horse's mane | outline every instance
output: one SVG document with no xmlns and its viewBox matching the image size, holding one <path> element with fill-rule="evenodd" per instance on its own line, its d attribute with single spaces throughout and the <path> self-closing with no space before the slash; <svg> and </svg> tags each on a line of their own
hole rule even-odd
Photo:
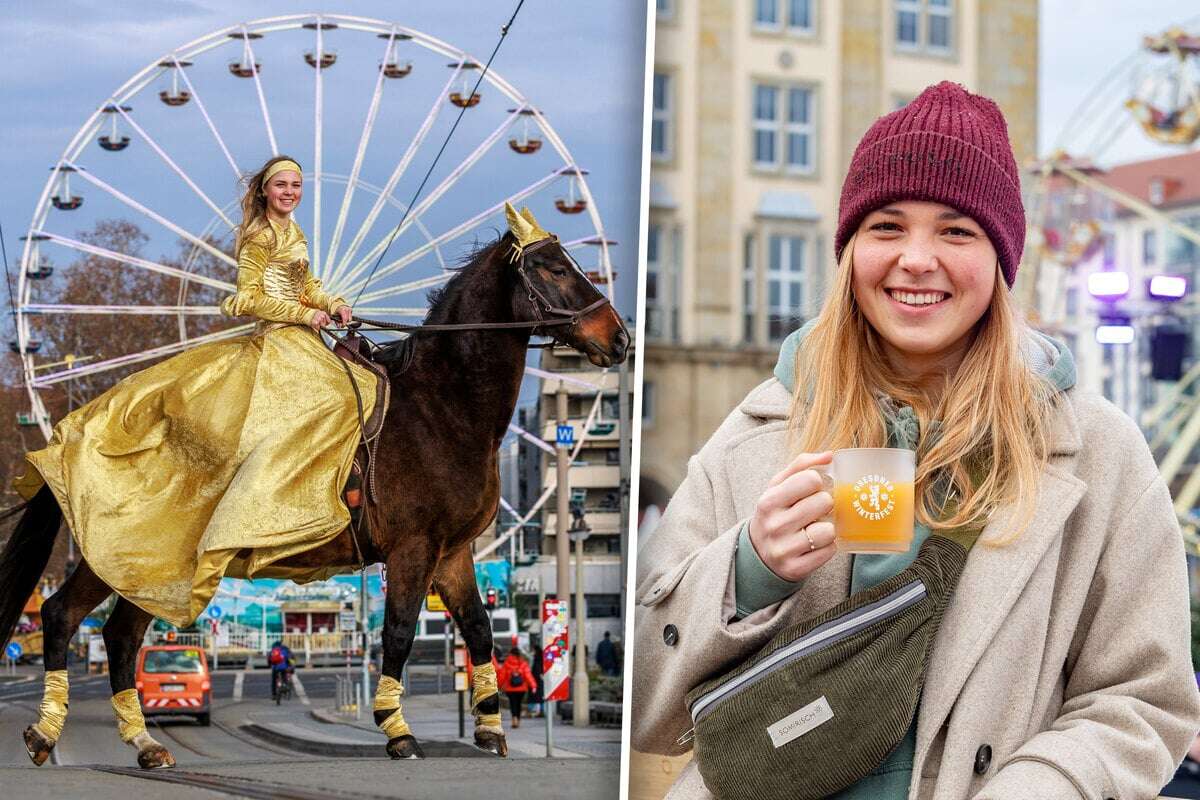
<svg viewBox="0 0 1200 800">
<path fill-rule="evenodd" d="M 431 290 L 427 295 L 428 309 L 423 322 L 428 323 L 435 318 L 435 314 L 441 307 L 460 293 L 466 283 L 465 278 L 472 266 L 490 259 L 503 238 L 503 233 L 498 233 L 495 239 L 481 243 L 477 240 L 465 254 L 459 258 L 456 265 L 446 268 L 457 273 L 442 286 Z"/>
</svg>

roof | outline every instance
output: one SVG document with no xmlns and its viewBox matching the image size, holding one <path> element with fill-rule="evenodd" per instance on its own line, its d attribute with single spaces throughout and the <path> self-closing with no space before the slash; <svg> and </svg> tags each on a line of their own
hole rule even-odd
<svg viewBox="0 0 1200 800">
<path fill-rule="evenodd" d="M 1186 153 L 1139 161 L 1115 166 L 1098 176 L 1102 182 L 1160 209 L 1170 209 L 1200 204 L 1200 149 Z"/>
</svg>

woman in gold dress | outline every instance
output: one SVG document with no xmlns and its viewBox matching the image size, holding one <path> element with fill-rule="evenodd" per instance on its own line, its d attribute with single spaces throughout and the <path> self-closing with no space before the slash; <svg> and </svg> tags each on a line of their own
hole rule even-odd
<svg viewBox="0 0 1200 800">
<path fill-rule="evenodd" d="M 345 325 L 352 311 L 343 298 L 330 295 L 310 273 L 305 235 L 291 217 L 302 196 L 302 170 L 294 160 L 281 156 L 269 160 L 248 182 L 237 240 L 237 291 L 220 305 L 224 314 L 259 318 L 252 335 L 199 346 L 130 376 L 59 422 L 46 448 L 26 455 L 30 468 L 13 485 L 28 500 L 46 483 L 51 488 L 86 561 L 99 578 L 137 606 L 176 625 L 188 625 L 206 608 L 222 576 L 319 579 L 347 567 L 335 564 L 318 570 L 291 570 L 269 565 L 332 540 L 349 524 L 349 513 L 341 497 L 360 434 L 355 394 L 340 360 L 323 342 L 318 331 L 336 317 Z M 348 364 L 361 394 L 364 419 L 375 407 L 375 375 L 355 364 Z"/>
</svg>

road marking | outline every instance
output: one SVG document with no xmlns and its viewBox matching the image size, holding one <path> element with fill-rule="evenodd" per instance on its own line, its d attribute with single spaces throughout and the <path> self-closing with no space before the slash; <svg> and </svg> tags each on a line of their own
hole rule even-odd
<svg viewBox="0 0 1200 800">
<path fill-rule="evenodd" d="M 246 674 L 244 670 L 235 675 L 233 691 L 233 702 L 241 702 L 243 695 L 243 689 L 245 674 Z"/>
<path fill-rule="evenodd" d="M 294 687 L 298 696 L 304 705 L 311 705 L 305 689 L 299 677 L 299 673 L 293 673 L 292 679 Z"/>
</svg>

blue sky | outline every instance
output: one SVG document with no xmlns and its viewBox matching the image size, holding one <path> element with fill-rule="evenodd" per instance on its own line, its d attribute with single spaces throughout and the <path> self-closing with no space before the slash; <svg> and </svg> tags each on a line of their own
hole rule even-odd
<svg viewBox="0 0 1200 800">
<path fill-rule="evenodd" d="M 9 2 L 0 47 L 6 55 L 0 85 L 7 147 L 0 151 L 6 191 L 0 195 L 0 214 L 10 261 L 14 261 L 49 171 L 81 124 L 129 77 L 178 46 L 239 21 L 316 11 L 388 20 L 420 30 L 486 61 L 516 2 L 353 2 L 304 5 L 274 1 L 247 5 L 226 0 L 124 0 L 120 3 Z M 634 311 L 644 52 L 644 7 L 640 2 L 564 3 L 553 0 L 527 0 L 492 67 L 540 108 L 585 170 L 609 238 L 621 242 L 611 255 L 618 273 L 618 308 L 629 317 Z M 383 46 L 373 35 L 343 29 L 326 33 L 325 47 L 338 51 L 339 62 L 325 72 L 324 170 L 348 174 L 368 107 Z M 313 166 L 313 69 L 301 61 L 302 50 L 313 46 L 312 34 L 280 31 L 255 44 L 279 149 L 296 155 L 308 170 Z M 78 159 L 92 173 L 194 233 L 203 228 L 214 214 L 128 129 L 134 141 L 126 151 L 109 154 L 90 141 Z M 173 110 L 158 102 L 156 83 L 132 101 L 132 115 L 219 206 L 237 197 L 235 178 L 193 103 Z M 446 59 L 412 47 L 413 75 L 385 83 L 384 97 L 361 177 L 382 185 L 450 74 Z M 249 169 L 271 154 L 252 82 L 230 76 L 225 64 L 240 54 L 240 45 L 228 44 L 197 58 L 189 73 L 241 169 Z M 547 146 L 533 157 L 511 153 L 504 138 L 424 217 L 434 234 L 473 215 L 561 163 Z M 101 217 L 119 215 L 138 220 L 152 237 L 143 255 L 152 259 L 176 251 L 175 235 L 138 216 L 88 184 L 76 180 L 71 189 L 86 198 L 78 212 L 51 212 L 46 227 L 71 238 Z M 425 195 L 504 119 L 511 102 L 483 86 L 484 102 L 468 112 L 434 173 Z M 407 202 L 458 112 L 444 102 L 436 124 L 393 195 Z M 568 187 L 561 181 L 530 201 L 544 227 L 568 239 L 590 234 L 585 214 L 569 218 L 554 211 L 552 201 Z M 323 236 L 327 247 L 344 189 L 326 184 L 323 201 Z M 369 247 L 399 221 L 400 212 L 387 207 L 366 241 Z M 360 193 L 351 207 L 343 248 L 370 203 Z M 388 254 L 388 261 L 423 241 L 415 230 L 398 239 Z M 314 194 L 310 185 L 296 218 L 309 229 Z M 473 241 L 465 236 L 443 249 L 448 260 L 461 255 Z M 405 278 L 425 277 L 436 265 L 430 259 L 405 273 Z M 73 259 L 73 251 L 55 247 L 46 252 L 60 264 Z M 419 293 L 389 300 L 398 306 L 424 304 Z M 598 262 L 594 249 L 577 254 L 586 267 Z M 479 233 L 486 238 L 500 223 L 499 217 Z"/>
</svg>

